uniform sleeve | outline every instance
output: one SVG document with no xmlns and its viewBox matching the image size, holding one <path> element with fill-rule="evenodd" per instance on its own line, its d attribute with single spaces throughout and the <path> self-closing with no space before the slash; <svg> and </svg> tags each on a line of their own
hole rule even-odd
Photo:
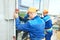
<svg viewBox="0 0 60 40">
<path fill-rule="evenodd" d="M 27 13 L 24 18 L 25 19 L 29 17 L 29 15 Z"/>
<path fill-rule="evenodd" d="M 30 19 L 28 19 L 28 14 L 26 14 L 24 18 L 23 18 L 19 16 L 19 18 L 21 21 L 26 22 Z"/>
<path fill-rule="evenodd" d="M 47 21 L 51 19 L 49 18 L 51 17 L 47 16 L 42 19 L 46 22 L 47 22 Z"/>
<path fill-rule="evenodd" d="M 29 31 L 30 28 L 28 27 L 30 26 L 29 23 L 29 22 L 24 23 L 26 24 L 21 24 L 19 18 L 16 18 L 16 29 L 19 30 L 25 31 Z"/>
<path fill-rule="evenodd" d="M 28 19 L 29 15 L 27 13 L 24 18 L 24 22 L 26 22 L 30 19 Z"/>
</svg>

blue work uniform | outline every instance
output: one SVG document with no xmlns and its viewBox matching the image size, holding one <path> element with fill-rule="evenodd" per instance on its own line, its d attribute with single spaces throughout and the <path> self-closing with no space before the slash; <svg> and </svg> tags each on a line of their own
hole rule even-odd
<svg viewBox="0 0 60 40">
<path fill-rule="evenodd" d="M 30 40 L 42 40 L 43 39 L 45 35 L 44 32 L 45 26 L 45 22 L 38 16 L 35 17 L 27 22 L 23 24 L 20 23 L 19 17 L 17 18 L 16 19 L 16 29 L 19 30 L 25 31 L 29 32 L 30 38 Z"/>
<path fill-rule="evenodd" d="M 45 15 L 43 19 L 45 22 L 45 30 L 46 28 L 45 32 L 46 30 L 45 39 L 47 40 L 51 40 L 51 37 L 53 33 L 52 28 L 52 20 L 51 20 L 49 15 Z"/>
<path fill-rule="evenodd" d="M 25 18 L 23 18 L 19 16 L 20 21 L 23 21 L 25 24 L 29 19 L 28 20 L 29 15 L 27 14 L 23 17 Z M 22 40 L 25 38 L 26 40 L 28 37 L 28 32 L 24 31 L 23 35 L 22 36 Z"/>
<path fill-rule="evenodd" d="M 25 18 L 23 18 L 19 16 L 19 19 L 24 22 L 26 22 L 30 19 L 28 19 L 29 15 L 27 14 L 23 17 Z"/>
<path fill-rule="evenodd" d="M 19 18 L 19 20 L 25 23 L 30 19 L 28 19 L 29 15 L 27 13 L 23 19 L 20 15 Z M 20 40 L 24 40 L 23 39 L 28 37 L 28 32 L 25 32 L 25 30 L 22 36 L 22 39 Z M 16 30 L 16 40 L 17 40 L 18 36 L 18 33 L 22 32 L 20 31 L 22 30 Z"/>
</svg>

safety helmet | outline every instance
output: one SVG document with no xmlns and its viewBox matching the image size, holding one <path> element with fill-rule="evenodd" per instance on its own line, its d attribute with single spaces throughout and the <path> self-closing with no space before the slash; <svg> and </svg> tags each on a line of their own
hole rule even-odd
<svg viewBox="0 0 60 40">
<path fill-rule="evenodd" d="M 44 14 L 48 14 L 48 10 L 46 9 L 44 9 L 43 12 Z"/>
<path fill-rule="evenodd" d="M 33 13 L 37 12 L 37 9 L 34 7 L 29 7 L 28 12 L 33 12 Z"/>
</svg>

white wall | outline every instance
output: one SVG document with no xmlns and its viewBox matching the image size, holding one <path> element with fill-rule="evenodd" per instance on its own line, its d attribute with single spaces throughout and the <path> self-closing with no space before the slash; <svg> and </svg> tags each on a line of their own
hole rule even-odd
<svg viewBox="0 0 60 40">
<path fill-rule="evenodd" d="M 5 17 L 6 17 L 5 14 L 7 13 L 7 16 L 8 16 L 9 12 L 8 11 L 10 11 L 11 14 L 11 11 L 13 8 L 11 9 L 11 8 L 9 8 L 9 5 L 10 5 L 10 7 L 15 7 L 14 5 L 11 4 L 16 4 L 14 3 L 15 2 L 15 0 L 10 0 L 9 2 L 7 2 L 8 0 L 0 0 L 0 40 L 12 40 L 12 37 L 13 37 L 13 30 L 14 28 L 13 27 L 14 25 L 13 25 L 14 23 L 13 23 L 13 19 L 8 21 L 8 20 L 5 20 Z M 6 3 L 8 4 L 6 5 Z M 11 1 L 13 1 L 11 2 Z M 7 9 L 8 9 L 8 10 Z M 10 16 L 11 16 L 11 15 Z"/>
<path fill-rule="evenodd" d="M 54 15 L 60 15 L 60 0 L 49 0 L 49 14 Z"/>
<path fill-rule="evenodd" d="M 5 31 L 6 33 L 6 27 L 5 29 L 6 25 L 5 27 L 6 24 L 4 20 L 4 14 L 3 16 L 4 13 L 3 8 L 4 8 L 3 4 L 4 6 L 3 1 L 4 0 L 1 0 L 0 3 L 0 40 L 6 40 L 6 36 L 5 38 L 6 34 Z M 4 38 L 3 39 L 3 37 L 4 37 Z"/>
<path fill-rule="evenodd" d="M 40 9 L 41 14 L 42 13 L 44 9 L 49 9 L 49 0 L 41 0 L 41 3 L 40 6 L 41 4 Z"/>
</svg>

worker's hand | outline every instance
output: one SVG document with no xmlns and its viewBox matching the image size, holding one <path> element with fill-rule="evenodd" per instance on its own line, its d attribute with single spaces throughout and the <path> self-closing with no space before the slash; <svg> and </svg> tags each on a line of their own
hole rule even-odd
<svg viewBox="0 0 60 40">
<path fill-rule="evenodd" d="M 18 18 L 18 13 L 15 12 L 14 14 L 14 18 Z"/>
<path fill-rule="evenodd" d="M 15 9 L 15 12 L 18 13 L 19 13 L 19 9 Z"/>
<path fill-rule="evenodd" d="M 18 18 L 18 16 L 19 10 L 17 9 L 15 9 L 14 16 L 14 18 Z"/>
</svg>

